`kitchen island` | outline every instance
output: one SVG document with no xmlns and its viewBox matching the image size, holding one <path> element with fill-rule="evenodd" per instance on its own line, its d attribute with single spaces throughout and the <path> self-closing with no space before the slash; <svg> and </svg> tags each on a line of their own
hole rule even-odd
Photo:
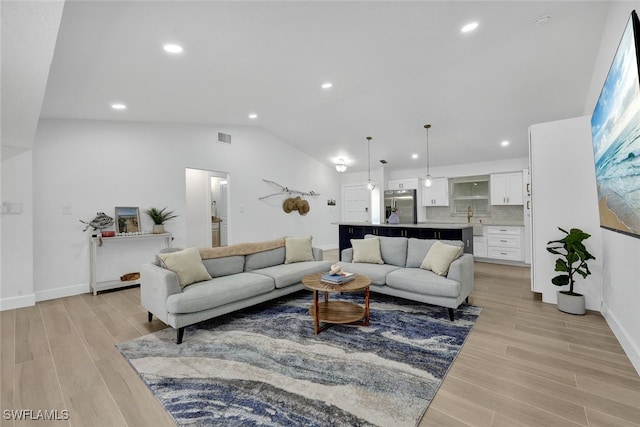
<svg viewBox="0 0 640 427">
<path fill-rule="evenodd" d="M 339 226 L 339 250 L 341 255 L 342 250 L 351 247 L 350 239 L 362 239 L 367 234 L 391 237 L 401 237 L 425 239 L 458 240 L 464 242 L 464 252 L 473 254 L 473 226 L 470 224 L 455 224 L 449 223 L 445 224 L 431 223 L 407 224 L 392 224 L 382 223 L 378 224 L 357 222 L 341 222 L 336 224 Z"/>
</svg>

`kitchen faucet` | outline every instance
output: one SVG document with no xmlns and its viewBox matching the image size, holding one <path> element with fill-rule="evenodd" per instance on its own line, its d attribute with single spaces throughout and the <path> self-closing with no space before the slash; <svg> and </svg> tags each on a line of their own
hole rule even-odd
<svg viewBox="0 0 640 427">
<path fill-rule="evenodd" d="M 473 215 L 473 213 L 471 207 L 472 206 L 468 206 L 467 215 L 467 220 L 469 224 L 470 222 L 470 220 Z"/>
</svg>

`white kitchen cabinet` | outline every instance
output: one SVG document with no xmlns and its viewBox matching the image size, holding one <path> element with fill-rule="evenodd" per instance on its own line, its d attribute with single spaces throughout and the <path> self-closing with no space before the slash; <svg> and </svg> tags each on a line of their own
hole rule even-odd
<svg viewBox="0 0 640 427">
<path fill-rule="evenodd" d="M 487 258 L 499 260 L 503 260 L 521 262 L 523 261 L 523 235 L 523 227 L 519 226 L 485 226 L 485 232 L 487 240 Z"/>
<path fill-rule="evenodd" d="M 523 186 L 523 174 L 520 170 L 515 172 L 490 174 L 491 205 L 524 205 Z"/>
<path fill-rule="evenodd" d="M 410 179 L 405 179 L 389 180 L 387 183 L 387 189 L 390 190 L 417 189 L 418 189 L 419 185 L 419 178 L 408 178 Z"/>
<path fill-rule="evenodd" d="M 474 247 L 473 245 L 474 254 L 473 252 L 474 257 L 478 257 L 487 258 L 488 253 L 487 250 L 488 246 L 487 245 L 487 236 L 473 236 Z"/>
<path fill-rule="evenodd" d="M 432 180 L 432 185 L 429 187 L 421 186 L 422 196 L 422 206 L 449 206 L 449 193 L 448 178 L 436 178 Z"/>
</svg>

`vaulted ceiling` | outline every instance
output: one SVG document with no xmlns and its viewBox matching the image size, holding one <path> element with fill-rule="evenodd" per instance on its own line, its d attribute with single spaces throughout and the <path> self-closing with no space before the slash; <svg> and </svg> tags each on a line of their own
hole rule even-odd
<svg viewBox="0 0 640 427">
<path fill-rule="evenodd" d="M 65 3 L 42 104 L 41 118 L 120 120 L 259 126 L 328 165 L 343 157 L 352 171 L 367 169 L 366 136 L 372 136 L 371 161 L 386 159 L 388 169 L 411 169 L 425 166 L 426 143 L 425 122 L 432 125 L 429 135 L 431 166 L 487 161 L 527 156 L 528 125 L 582 115 L 607 12 L 607 2 L 589 1 L 410 1 L 304 1 L 227 1 L 147 1 L 83 2 L 69 1 Z M 185 51 L 170 56 L 162 48 L 165 43 L 179 43 Z M 460 27 L 472 21 L 479 23 L 477 30 L 463 34 Z M 116 101 L 127 105 L 126 110 L 116 111 L 109 106 Z M 550 20 L 536 24 L 538 18 L 549 15 Z M 334 84 L 330 89 L 320 88 L 325 81 Z"/>
</svg>

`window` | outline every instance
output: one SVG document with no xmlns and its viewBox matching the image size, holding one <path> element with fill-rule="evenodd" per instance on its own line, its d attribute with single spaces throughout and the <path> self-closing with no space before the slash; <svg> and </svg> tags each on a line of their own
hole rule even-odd
<svg viewBox="0 0 640 427">
<path fill-rule="evenodd" d="M 490 216 L 489 180 L 489 175 L 484 175 L 480 176 L 475 176 L 455 178 L 450 180 L 452 187 L 452 199 L 451 210 L 452 216 L 467 216 L 469 208 L 474 216 Z"/>
</svg>

